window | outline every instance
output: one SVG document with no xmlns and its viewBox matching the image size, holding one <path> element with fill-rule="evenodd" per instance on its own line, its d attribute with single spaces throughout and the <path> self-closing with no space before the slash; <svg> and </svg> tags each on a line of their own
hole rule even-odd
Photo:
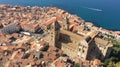
<svg viewBox="0 0 120 67">
<path fill-rule="evenodd" d="M 50 26 L 47 26 L 47 29 L 50 29 Z"/>
<path fill-rule="evenodd" d="M 53 35 L 50 36 L 53 37 Z"/>
<path fill-rule="evenodd" d="M 99 57 L 100 58 L 103 56 L 100 54 Z"/>
<path fill-rule="evenodd" d="M 81 51 L 80 47 L 79 50 L 80 51 Z"/>
<path fill-rule="evenodd" d="M 91 49 L 90 52 L 93 52 L 93 49 Z"/>
<path fill-rule="evenodd" d="M 106 49 L 106 47 L 103 48 Z"/>
<path fill-rule="evenodd" d="M 95 47 L 93 47 L 93 50 L 95 50 Z"/>
<path fill-rule="evenodd" d="M 65 25 L 62 26 L 65 27 Z"/>
<path fill-rule="evenodd" d="M 85 52 L 83 49 L 83 54 Z"/>
<path fill-rule="evenodd" d="M 86 49 L 88 47 L 84 46 L 82 47 Z"/>
</svg>

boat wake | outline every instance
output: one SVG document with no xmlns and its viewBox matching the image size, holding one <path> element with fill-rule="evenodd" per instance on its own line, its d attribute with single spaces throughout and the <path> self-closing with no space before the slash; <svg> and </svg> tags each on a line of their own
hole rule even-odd
<svg viewBox="0 0 120 67">
<path fill-rule="evenodd" d="M 86 7 L 82 7 L 84 8 L 95 11 L 103 11 L 100 9 L 92 8 Z"/>
</svg>

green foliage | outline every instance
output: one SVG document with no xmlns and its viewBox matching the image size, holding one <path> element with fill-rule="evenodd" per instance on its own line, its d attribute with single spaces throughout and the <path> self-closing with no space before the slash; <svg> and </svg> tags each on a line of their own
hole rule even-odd
<svg viewBox="0 0 120 67">
<path fill-rule="evenodd" d="M 111 61 L 110 61 L 108 65 L 106 66 L 109 67 L 115 67 L 115 63 Z"/>
<path fill-rule="evenodd" d="M 75 63 L 73 67 L 80 67 L 82 66 L 78 63 Z"/>
<path fill-rule="evenodd" d="M 118 63 L 120 60 L 120 42 L 113 40 L 112 39 L 113 46 L 112 51 L 109 58 L 104 61 L 104 65 L 107 67 L 117 67 L 115 66 L 120 64 Z M 114 64 L 117 63 L 116 65 Z"/>
<path fill-rule="evenodd" d="M 109 64 L 110 60 L 111 59 L 106 59 L 104 62 L 104 66 L 107 66 Z"/>
<path fill-rule="evenodd" d="M 117 58 L 118 60 L 116 61 L 120 61 L 120 56 L 119 58 L 120 54 L 120 43 L 116 41 L 114 41 L 113 44 L 113 50 L 111 54 L 111 56 Z"/>
<path fill-rule="evenodd" d="M 113 46 L 113 51 L 117 53 L 120 52 L 120 42 L 116 41 L 117 40 L 112 40 Z"/>
<path fill-rule="evenodd" d="M 116 63 L 115 67 L 120 67 L 120 61 Z"/>
<path fill-rule="evenodd" d="M 27 59 L 30 55 L 31 54 L 27 53 L 23 56 L 23 59 Z"/>
</svg>

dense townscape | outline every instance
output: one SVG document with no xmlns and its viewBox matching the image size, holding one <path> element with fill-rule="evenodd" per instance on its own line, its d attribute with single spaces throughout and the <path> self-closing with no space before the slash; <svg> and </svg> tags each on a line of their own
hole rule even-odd
<svg viewBox="0 0 120 67">
<path fill-rule="evenodd" d="M 120 41 L 120 32 L 118 31 L 111 31 L 94 26 L 95 25 L 90 22 L 86 22 L 81 18 L 76 15 L 72 15 L 65 11 L 57 8 L 55 7 L 42 7 L 34 6 L 35 7 L 26 6 L 28 7 L 18 6 L 4 5 L 0 5 L 0 67 L 74 67 L 78 65 L 78 66 L 85 67 L 103 67 L 102 61 L 106 58 L 108 58 L 111 52 L 113 45 L 113 44 L 111 40 L 109 40 L 108 35 L 112 37 L 117 41 Z"/>
</svg>

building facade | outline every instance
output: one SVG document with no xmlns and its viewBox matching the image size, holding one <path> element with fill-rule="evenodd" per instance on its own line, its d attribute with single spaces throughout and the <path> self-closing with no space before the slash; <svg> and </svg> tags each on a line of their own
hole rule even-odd
<svg viewBox="0 0 120 67">
<path fill-rule="evenodd" d="M 67 22 L 61 26 L 62 24 L 56 21 L 55 21 L 53 22 L 48 26 L 51 27 L 47 30 L 49 30 L 50 41 L 50 45 L 53 46 L 57 47 L 63 50 L 63 52 L 69 56 L 70 57 L 74 59 L 74 58 L 78 58 L 84 60 L 88 60 L 97 59 L 95 58 L 103 59 L 109 56 L 109 55 L 111 51 L 112 43 L 108 41 L 102 39 L 96 36 L 99 34 L 98 32 L 93 30 L 89 31 L 90 32 L 85 35 L 82 35 L 69 31 L 70 30 L 66 28 L 68 28 L 68 24 Z M 66 27 L 64 28 L 59 28 L 61 27 Z"/>
</svg>

